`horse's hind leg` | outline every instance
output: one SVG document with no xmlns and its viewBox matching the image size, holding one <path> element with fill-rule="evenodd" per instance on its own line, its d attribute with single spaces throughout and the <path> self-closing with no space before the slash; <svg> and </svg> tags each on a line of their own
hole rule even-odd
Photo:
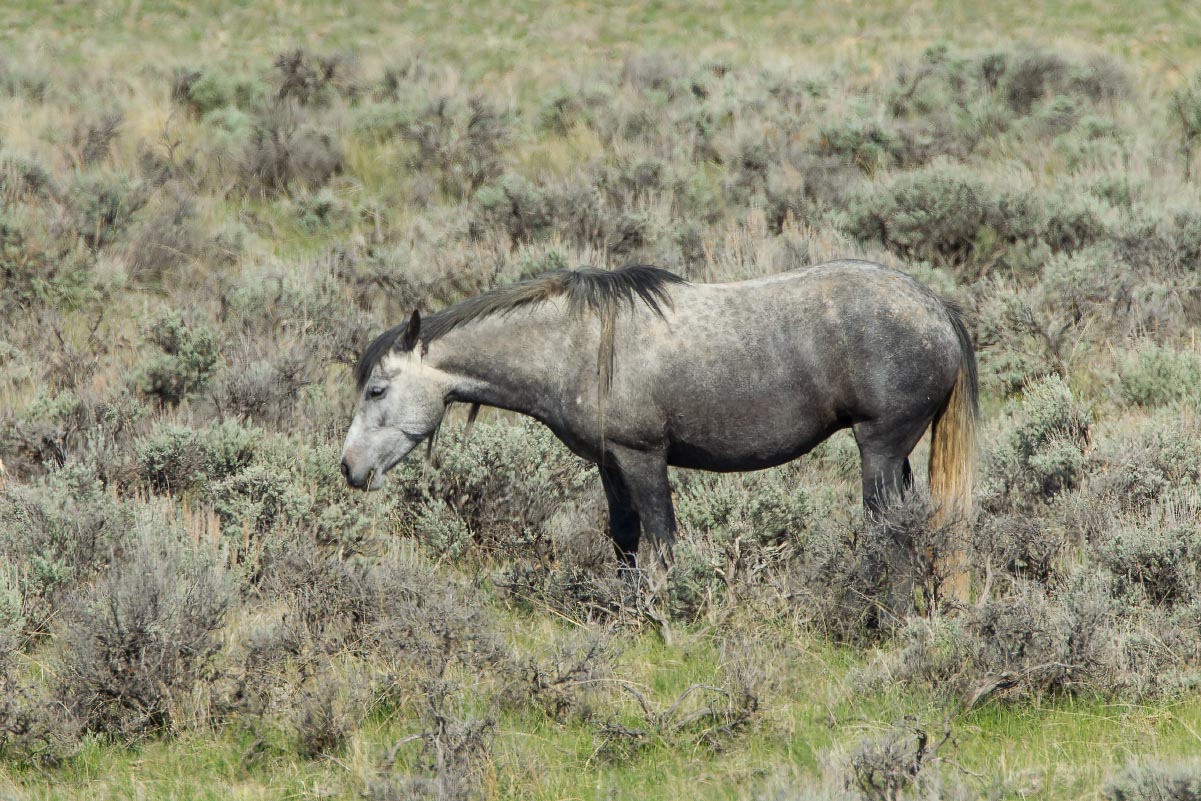
<svg viewBox="0 0 1201 801">
<path fill-rule="evenodd" d="M 878 520 L 882 519 L 890 502 L 897 500 L 912 487 L 913 482 L 912 473 L 907 456 L 884 455 L 872 453 L 861 449 L 863 502 L 866 514 Z"/>
<path fill-rule="evenodd" d="M 913 605 L 915 572 L 913 543 L 909 540 L 909 532 L 889 520 L 889 506 L 900 501 L 913 485 L 913 476 L 907 455 L 893 450 L 878 451 L 860 439 L 862 470 L 863 501 L 865 512 L 865 525 L 875 527 L 883 542 L 885 564 L 877 566 L 888 576 L 888 590 L 883 605 L 891 616 L 901 618 L 911 610 Z"/>
</svg>

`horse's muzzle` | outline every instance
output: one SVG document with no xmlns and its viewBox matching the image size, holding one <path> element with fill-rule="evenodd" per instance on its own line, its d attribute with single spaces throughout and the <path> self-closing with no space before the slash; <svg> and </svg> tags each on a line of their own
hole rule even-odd
<svg viewBox="0 0 1201 801">
<path fill-rule="evenodd" d="M 355 489 L 365 489 L 368 482 L 366 477 L 362 478 L 356 478 L 354 471 L 346 458 L 342 458 L 340 465 L 341 472 L 348 484 Z"/>
</svg>

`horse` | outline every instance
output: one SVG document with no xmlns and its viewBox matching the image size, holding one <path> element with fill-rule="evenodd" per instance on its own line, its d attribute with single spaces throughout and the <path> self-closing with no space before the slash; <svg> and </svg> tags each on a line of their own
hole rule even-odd
<svg viewBox="0 0 1201 801">
<path fill-rule="evenodd" d="M 387 473 L 438 429 L 451 402 L 472 404 L 471 421 L 480 405 L 518 412 L 542 422 L 573 452 L 596 464 L 608 505 L 610 534 L 622 566 L 635 567 L 641 539 L 647 539 L 660 566 L 670 560 L 676 529 L 668 466 L 727 472 L 764 469 L 797 459 L 839 430 L 851 428 L 861 456 L 863 507 L 871 518 L 881 520 L 890 501 L 913 487 L 909 453 L 930 428 L 929 485 L 937 520 L 954 522 L 970 515 L 978 405 L 977 371 L 973 346 L 959 310 L 906 273 L 864 260 L 839 260 L 770 276 L 729 283 L 692 283 L 662 268 L 640 265 L 611 271 L 588 267 L 558 270 L 483 293 L 423 318 L 418 310 L 366 346 L 356 368 L 358 404 L 341 452 L 341 472 L 352 487 L 374 491 L 384 486 Z M 951 600 L 967 600 L 965 552 L 954 549 L 940 557 L 949 576 Z"/>
</svg>

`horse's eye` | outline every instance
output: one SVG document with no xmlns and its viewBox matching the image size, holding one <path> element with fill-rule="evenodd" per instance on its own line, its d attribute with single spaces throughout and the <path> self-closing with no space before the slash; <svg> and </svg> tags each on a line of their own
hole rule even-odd
<svg viewBox="0 0 1201 801">
<path fill-rule="evenodd" d="M 373 386 L 368 391 L 368 396 L 370 399 L 377 400 L 383 397 L 386 393 L 386 387 L 382 386 Z"/>
</svg>

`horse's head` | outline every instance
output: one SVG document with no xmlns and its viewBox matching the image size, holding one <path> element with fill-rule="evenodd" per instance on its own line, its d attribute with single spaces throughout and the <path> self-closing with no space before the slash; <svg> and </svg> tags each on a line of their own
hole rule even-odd
<svg viewBox="0 0 1201 801">
<path fill-rule="evenodd" d="M 443 373 L 424 364 L 424 349 L 420 341 L 420 315 L 415 311 L 402 334 L 391 333 L 391 343 L 382 337 L 365 352 L 363 367 L 370 372 L 361 379 L 361 396 L 342 449 L 341 470 L 350 486 L 370 490 L 380 489 L 385 484 L 385 474 L 399 463 L 422 441 L 434 433 L 442 421 L 446 408 L 446 384 Z"/>
</svg>

